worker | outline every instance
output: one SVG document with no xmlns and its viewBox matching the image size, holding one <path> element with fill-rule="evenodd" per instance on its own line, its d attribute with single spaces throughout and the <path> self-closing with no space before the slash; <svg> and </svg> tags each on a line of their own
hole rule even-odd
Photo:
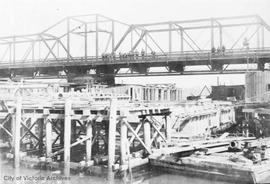
<svg viewBox="0 0 270 184">
<path fill-rule="evenodd" d="M 216 52 L 216 48 L 214 47 L 211 48 L 211 53 L 215 53 Z"/>
<path fill-rule="evenodd" d="M 138 59 L 139 57 L 139 53 L 136 49 L 135 51 L 135 58 Z"/>
<path fill-rule="evenodd" d="M 221 48 L 223 56 L 225 55 L 225 51 L 226 49 L 224 45 L 223 44 Z"/>
<path fill-rule="evenodd" d="M 151 51 L 151 54 L 154 59 L 156 54 L 154 51 Z"/>
<path fill-rule="evenodd" d="M 122 60 L 122 54 L 123 53 L 119 52 L 119 59 Z"/>
<path fill-rule="evenodd" d="M 134 55 L 133 51 L 130 51 L 128 54 L 130 60 L 133 60 L 134 59 Z"/>
<path fill-rule="evenodd" d="M 221 48 L 219 46 L 217 49 L 217 53 L 220 54 L 221 52 Z"/>
<path fill-rule="evenodd" d="M 145 52 L 142 48 L 141 53 L 142 59 L 144 59 L 145 53 Z"/>
</svg>

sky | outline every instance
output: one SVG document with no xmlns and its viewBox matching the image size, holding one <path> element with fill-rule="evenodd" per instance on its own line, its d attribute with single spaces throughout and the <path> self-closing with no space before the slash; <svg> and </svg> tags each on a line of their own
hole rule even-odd
<svg viewBox="0 0 270 184">
<path fill-rule="evenodd" d="M 270 25 L 270 0 L 165 0 L 79 0 L 0 0 L 0 36 L 5 36 L 21 34 L 37 33 L 53 24 L 57 21 L 67 16 L 86 14 L 93 14 L 98 13 L 129 24 L 157 22 L 172 20 L 181 20 L 213 17 L 245 15 L 258 14 Z M 119 78 L 116 82 L 123 83 L 138 83 L 142 84 L 147 83 L 176 83 L 178 87 L 189 88 L 207 85 L 216 85 L 218 76 L 212 75 L 210 76 L 190 76 L 158 77 L 136 78 Z M 220 84 L 244 84 L 244 75 L 223 75 L 219 77 Z"/>
</svg>

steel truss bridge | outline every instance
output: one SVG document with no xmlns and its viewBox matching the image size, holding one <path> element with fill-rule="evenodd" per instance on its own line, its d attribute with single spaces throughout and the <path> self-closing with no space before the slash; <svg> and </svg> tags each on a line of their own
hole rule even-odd
<svg viewBox="0 0 270 184">
<path fill-rule="evenodd" d="M 24 77 L 67 76 L 77 76 L 92 75 L 106 79 L 110 83 L 114 83 L 114 76 L 142 76 L 200 74 L 215 74 L 242 73 L 248 70 L 268 70 L 270 61 L 270 26 L 258 15 L 213 18 L 192 20 L 162 22 L 145 24 L 134 24 L 130 25 L 98 14 L 73 16 L 65 18 L 40 33 L 35 34 L 0 37 L 0 76 L 13 78 L 20 76 Z"/>
</svg>

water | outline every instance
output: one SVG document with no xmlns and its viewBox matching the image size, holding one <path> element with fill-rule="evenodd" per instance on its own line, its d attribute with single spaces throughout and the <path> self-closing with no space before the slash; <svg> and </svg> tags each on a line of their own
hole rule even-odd
<svg viewBox="0 0 270 184">
<path fill-rule="evenodd" d="M 144 170 L 141 169 L 137 174 L 133 172 L 133 178 L 129 175 L 122 179 L 116 179 L 109 182 L 108 177 L 105 173 L 103 177 L 91 176 L 86 176 L 78 174 L 74 175 L 71 175 L 71 177 L 65 177 L 63 174 L 62 176 L 60 171 L 47 171 L 43 170 L 26 168 L 14 169 L 10 164 L 6 163 L 1 163 L 0 171 L 1 177 L 0 184 L 102 184 L 106 183 L 111 184 L 230 184 L 226 182 L 214 180 L 214 178 L 210 179 L 191 177 L 178 174 L 162 173 L 154 171 Z M 270 176 L 263 182 L 270 183 Z"/>
</svg>

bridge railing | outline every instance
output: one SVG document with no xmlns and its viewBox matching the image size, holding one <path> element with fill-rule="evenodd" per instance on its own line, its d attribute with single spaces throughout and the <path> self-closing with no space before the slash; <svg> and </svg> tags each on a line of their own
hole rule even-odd
<svg viewBox="0 0 270 184">
<path fill-rule="evenodd" d="M 88 56 L 87 58 L 83 57 L 71 57 L 69 63 L 66 57 L 55 58 L 51 58 L 46 60 L 42 59 L 30 60 L 17 60 L 14 62 L 0 61 L 0 66 L 3 67 L 21 66 L 25 67 L 29 66 L 30 67 L 34 65 L 35 67 L 42 66 L 48 64 L 51 66 L 58 66 L 62 64 L 65 65 L 76 65 L 77 63 L 89 65 L 90 64 L 94 65 L 105 64 L 116 64 L 127 63 L 131 62 L 134 63 L 138 62 L 138 63 L 142 62 L 153 61 L 158 62 L 178 60 L 186 61 L 195 60 L 208 60 L 222 58 L 233 58 L 254 57 L 258 56 L 263 57 L 270 57 L 270 48 L 262 48 L 264 49 L 256 48 L 249 49 L 230 49 L 223 51 L 218 52 L 214 52 L 214 53 L 209 50 L 188 51 L 180 52 L 155 53 L 135 54 L 136 53 L 121 55 L 114 55 L 110 54 L 105 57 L 103 56 L 97 58 L 94 56 Z"/>
</svg>

